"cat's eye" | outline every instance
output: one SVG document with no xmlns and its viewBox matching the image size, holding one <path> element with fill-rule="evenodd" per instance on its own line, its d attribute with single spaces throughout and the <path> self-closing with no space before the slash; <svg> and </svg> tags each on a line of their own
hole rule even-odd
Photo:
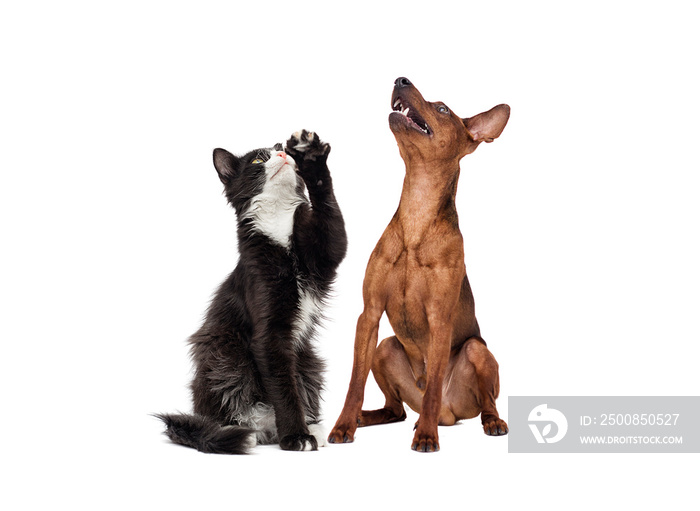
<svg viewBox="0 0 700 511">
<path fill-rule="evenodd" d="M 441 113 L 448 113 L 449 111 L 449 110 L 446 106 L 442 105 L 441 105 L 436 109 Z"/>
<path fill-rule="evenodd" d="M 263 163 L 263 160 L 261 158 L 257 158 L 252 161 L 252 164 L 259 164 Z"/>
</svg>

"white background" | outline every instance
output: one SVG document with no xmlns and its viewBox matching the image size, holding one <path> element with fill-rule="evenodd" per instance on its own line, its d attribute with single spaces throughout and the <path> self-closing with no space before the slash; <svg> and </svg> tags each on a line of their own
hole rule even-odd
<svg viewBox="0 0 700 511">
<path fill-rule="evenodd" d="M 500 412 L 507 419 L 508 395 L 698 395 L 700 284 L 698 114 L 698 30 L 692 2 L 431 2 L 258 2 L 246 4 L 199 2 L 24 2 L 0 7 L 0 136 L 2 416 L 3 509 L 207 509 L 278 504 L 290 509 L 472 506 L 609 507 L 668 508 L 694 498 L 697 455 L 508 455 L 506 438 L 486 438 L 477 419 L 440 431 L 442 452 L 434 455 L 410 451 L 415 413 L 401 424 L 359 430 L 353 445 L 330 446 L 315 453 L 285 453 L 272 445 L 246 457 L 205 455 L 168 443 L 150 412 L 189 410 L 187 337 L 197 329 L 212 292 L 236 263 L 235 220 L 210 161 L 213 147 L 240 153 L 281 142 L 300 127 L 315 130 L 334 147 L 329 162 L 351 241 L 319 347 L 329 364 L 324 411 L 328 428 L 340 412 L 349 379 L 355 321 L 361 310 L 361 284 L 368 255 L 396 208 L 405 170 L 387 123 L 394 78 L 407 75 L 429 100 L 442 100 L 465 118 L 505 101 L 513 113 L 501 138 L 463 159 L 458 201 L 467 265 L 482 331 L 501 366 Z M 381 407 L 383 399 L 370 378 L 366 407 Z"/>
</svg>

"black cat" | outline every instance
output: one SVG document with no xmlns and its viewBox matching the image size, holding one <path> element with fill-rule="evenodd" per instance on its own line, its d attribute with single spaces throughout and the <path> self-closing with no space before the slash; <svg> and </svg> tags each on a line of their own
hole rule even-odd
<svg viewBox="0 0 700 511">
<path fill-rule="evenodd" d="M 194 414 L 157 414 L 166 424 L 166 433 L 172 441 L 204 452 L 237 454 L 246 452 L 257 443 L 278 443 L 284 450 L 315 450 L 326 441 L 319 427 L 323 364 L 311 342 L 337 268 L 345 255 L 347 242 L 343 219 L 335 198 L 327 162 L 330 146 L 313 133 L 304 131 L 291 135 L 284 152 L 280 143 L 269 149 L 258 149 L 239 158 L 222 149 L 214 150 L 214 164 L 225 189 L 225 195 L 237 214 L 239 261 L 234 271 L 219 288 L 207 312 L 203 325 L 190 339 L 192 356 L 196 370 L 192 385 Z"/>
</svg>

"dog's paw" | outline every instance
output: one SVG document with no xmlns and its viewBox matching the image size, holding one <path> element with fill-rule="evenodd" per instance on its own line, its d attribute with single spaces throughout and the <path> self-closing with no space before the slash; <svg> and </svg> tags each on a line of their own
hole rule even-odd
<svg viewBox="0 0 700 511">
<path fill-rule="evenodd" d="M 412 444 L 411 449 L 418 452 L 438 452 L 440 449 L 439 443 L 437 435 L 419 435 L 417 432 L 413 440 Z"/>
<path fill-rule="evenodd" d="M 483 424 L 484 431 L 486 435 L 491 436 L 500 436 L 508 434 L 508 427 L 505 421 L 499 418 L 495 418 L 485 421 Z"/>
<path fill-rule="evenodd" d="M 331 431 L 328 437 L 328 442 L 332 444 L 351 443 L 354 441 L 354 436 L 359 420 L 358 418 L 354 424 L 346 424 L 339 421 Z"/>
<path fill-rule="evenodd" d="M 327 157 L 330 152 L 330 145 L 322 141 L 316 133 L 305 130 L 294 133 L 286 143 L 286 152 L 294 158 L 298 163 L 303 160 L 315 161 L 318 159 Z"/>
<path fill-rule="evenodd" d="M 289 451 L 314 451 L 318 450 L 318 443 L 315 436 L 308 434 L 293 434 L 284 436 L 280 441 L 279 446 L 280 444 L 281 449 Z"/>
<path fill-rule="evenodd" d="M 411 446 L 412 450 L 419 452 L 436 452 L 440 450 L 437 431 L 437 427 L 433 428 L 422 426 L 421 425 L 420 417 L 414 428 L 416 432 Z"/>
</svg>

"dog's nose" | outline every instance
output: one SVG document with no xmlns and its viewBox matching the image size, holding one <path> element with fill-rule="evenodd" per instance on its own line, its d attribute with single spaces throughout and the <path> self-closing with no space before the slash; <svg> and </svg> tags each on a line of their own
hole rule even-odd
<svg viewBox="0 0 700 511">
<path fill-rule="evenodd" d="M 406 87 L 412 85 L 412 83 L 407 78 L 403 77 L 400 77 L 396 79 L 395 84 L 396 87 Z"/>
</svg>

